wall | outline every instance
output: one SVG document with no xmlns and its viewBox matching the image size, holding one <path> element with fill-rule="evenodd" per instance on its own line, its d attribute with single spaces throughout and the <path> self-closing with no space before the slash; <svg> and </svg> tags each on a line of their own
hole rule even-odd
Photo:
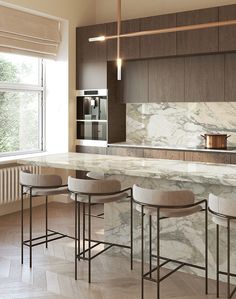
<svg viewBox="0 0 236 299">
<path fill-rule="evenodd" d="M 235 4 L 236 2 L 235 0 L 196 0 L 192 1 L 186 0 L 181 0 L 177 1 L 175 0 L 139 0 L 122 0 L 122 19 L 129 19 L 150 16 L 159 15 L 169 13 L 191 10 L 210 7 L 221 6 L 231 4 Z M 108 22 L 116 20 L 116 16 L 117 0 L 96 0 L 96 22 L 99 23 Z"/>
<path fill-rule="evenodd" d="M 199 135 L 206 133 L 219 133 L 232 135 L 228 140 L 228 145 L 236 147 L 236 102 L 228 103 L 224 102 L 192 103 L 182 102 L 184 103 L 165 103 L 131 104 L 127 104 L 127 143 L 148 144 L 166 146 L 192 147 L 203 146 L 203 138 Z"/>
<path fill-rule="evenodd" d="M 76 78 L 75 80 L 76 72 L 76 40 L 75 29 L 77 26 L 88 25 L 94 23 L 95 15 L 95 0 L 18 0 L 6 0 L 4 1 L 0 1 L 0 4 L 11 5 L 15 5 L 19 8 L 30 11 L 35 13 L 44 14 L 58 18 L 61 18 L 68 21 L 67 38 L 65 35 L 64 42 L 68 37 L 67 45 L 68 53 L 66 47 L 60 50 L 61 55 L 59 59 L 61 64 L 63 64 L 62 68 L 66 70 L 66 74 L 64 73 L 64 83 L 57 84 L 57 94 L 60 94 L 60 86 L 63 86 L 63 91 L 62 95 L 64 104 L 68 102 L 67 109 L 63 111 L 69 111 L 65 117 L 68 140 L 63 143 L 62 151 L 64 149 L 64 145 L 66 142 L 67 147 L 70 151 L 75 150 L 75 141 L 76 137 L 75 130 L 75 88 Z M 63 81 L 63 74 L 58 73 L 58 77 L 60 74 L 60 81 Z M 58 130 L 56 122 L 54 128 Z M 67 25 L 65 21 L 63 30 Z M 55 83 L 58 78 L 54 78 Z M 62 145 L 59 141 L 59 147 Z M 57 145 L 57 149 L 60 150 L 60 149 Z M 56 101 L 56 94 L 54 98 Z M 59 138 L 60 134 L 58 134 Z"/>
</svg>

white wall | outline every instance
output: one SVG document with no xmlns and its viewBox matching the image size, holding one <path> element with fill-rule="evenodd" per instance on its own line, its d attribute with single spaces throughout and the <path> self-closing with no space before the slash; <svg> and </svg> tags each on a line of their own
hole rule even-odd
<svg viewBox="0 0 236 299">
<path fill-rule="evenodd" d="M 53 83 L 50 79 L 50 87 L 48 92 L 48 96 L 51 96 L 50 103 L 50 115 L 53 108 L 52 98 L 56 99 L 59 94 L 58 102 L 61 106 L 56 108 L 54 115 L 57 116 L 54 120 L 53 126 L 51 124 L 51 128 L 48 133 L 48 141 L 53 133 L 53 127 L 57 129 L 56 133 L 59 139 L 62 135 L 59 134 L 60 129 L 64 129 L 62 134 L 67 134 L 68 138 L 62 142 L 58 139 L 56 143 L 54 141 L 54 148 L 58 148 L 58 150 L 63 150 L 67 147 L 70 151 L 75 150 L 76 129 L 75 122 L 75 111 L 76 67 L 76 34 L 75 27 L 95 23 L 95 0 L 5 0 L 0 2 L 0 4 L 12 5 L 16 5 L 17 7 L 39 13 L 64 19 L 63 26 L 64 35 L 63 36 L 63 43 L 67 43 L 66 47 L 61 48 L 58 59 L 59 63 L 57 66 L 60 70 L 57 77 L 54 78 Z M 60 122 L 58 111 L 64 113 L 69 112 Z M 56 86 L 57 89 L 57 93 L 53 94 L 53 90 Z M 53 66 L 52 64 L 48 68 L 52 70 Z M 49 146 L 51 150 L 53 145 L 52 143 Z M 63 74 L 60 72 L 64 70 Z M 61 92 L 59 91 L 62 86 Z"/>
<path fill-rule="evenodd" d="M 235 4 L 236 2 L 235 0 L 122 0 L 122 19 L 130 19 L 142 17 L 159 15 L 169 13 L 210 7 L 227 5 L 228 4 Z M 108 22 L 116 20 L 116 6 L 117 0 L 96 0 L 96 22 L 99 23 Z"/>
</svg>

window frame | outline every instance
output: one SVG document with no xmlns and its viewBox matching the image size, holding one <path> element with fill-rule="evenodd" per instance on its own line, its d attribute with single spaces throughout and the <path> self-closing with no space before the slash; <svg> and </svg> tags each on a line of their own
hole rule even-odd
<svg viewBox="0 0 236 299">
<path fill-rule="evenodd" d="M 39 77 L 38 85 L 34 84 L 14 83 L 10 83 L 0 82 L 0 92 L 40 92 L 39 109 L 39 140 L 40 148 L 36 150 L 12 151 L 14 152 L 0 152 L 0 157 L 15 156 L 21 155 L 28 154 L 38 153 L 46 151 L 45 141 L 46 139 L 46 129 L 45 125 L 46 113 L 46 104 L 45 106 L 46 98 L 46 74 L 45 59 L 38 57 L 34 57 L 38 59 L 39 67 Z M 25 56 L 24 54 L 20 56 Z"/>
</svg>

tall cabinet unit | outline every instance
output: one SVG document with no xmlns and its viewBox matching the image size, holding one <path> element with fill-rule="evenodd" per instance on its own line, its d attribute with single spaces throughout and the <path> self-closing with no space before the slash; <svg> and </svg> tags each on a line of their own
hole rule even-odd
<svg viewBox="0 0 236 299">
<path fill-rule="evenodd" d="M 106 24 L 95 25 L 77 28 L 76 45 L 77 60 L 76 65 L 77 72 L 76 83 L 77 94 L 76 95 L 76 105 L 77 151 L 84 152 L 94 152 L 95 147 L 98 154 L 105 151 L 100 147 L 106 147 L 108 142 L 119 142 L 125 140 L 126 110 L 126 105 L 119 103 L 119 83 L 116 79 L 116 65 L 114 61 L 107 62 L 107 42 L 88 42 L 89 38 L 97 36 L 106 35 Z"/>
</svg>

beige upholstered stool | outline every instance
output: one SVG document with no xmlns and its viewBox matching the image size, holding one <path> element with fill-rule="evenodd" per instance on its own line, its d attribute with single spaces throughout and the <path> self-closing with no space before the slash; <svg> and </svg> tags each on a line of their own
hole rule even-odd
<svg viewBox="0 0 236 299">
<path fill-rule="evenodd" d="M 21 262 L 23 265 L 24 251 L 24 245 L 29 247 L 30 255 L 30 267 L 32 267 L 32 248 L 35 246 L 40 245 L 45 243 L 47 249 L 48 242 L 59 239 L 66 236 L 58 232 L 52 231 L 48 229 L 48 196 L 68 193 L 67 185 L 62 185 L 62 180 L 60 176 L 56 175 L 33 174 L 28 171 L 21 171 L 20 174 L 21 196 Z M 32 238 L 32 199 L 40 196 L 45 196 L 46 200 L 45 211 L 45 235 L 36 238 Z M 24 240 L 24 196 L 29 196 L 30 204 L 30 215 L 29 240 Z"/>
<path fill-rule="evenodd" d="M 91 283 L 91 263 L 92 259 L 113 246 L 117 246 L 130 249 L 131 265 L 131 270 L 133 266 L 133 234 L 132 230 L 133 225 L 132 188 L 127 188 L 121 191 L 121 183 L 117 180 L 98 180 L 78 179 L 70 177 L 68 179 L 68 188 L 71 193 L 71 197 L 75 202 L 75 278 L 77 281 L 77 264 L 78 260 L 82 259 L 88 261 L 88 282 Z M 125 198 L 129 198 L 131 206 L 131 216 L 130 245 L 124 245 L 91 239 L 91 205 L 95 203 L 107 203 L 117 201 Z M 80 215 L 80 205 L 83 204 L 83 210 L 82 241 L 83 247 L 81 252 L 80 245 L 81 238 Z M 85 236 L 85 204 L 89 205 L 88 206 L 88 237 Z M 92 249 L 100 244 L 104 244 L 107 246 L 98 253 L 92 256 Z M 88 245 L 88 249 L 85 248 L 85 241 Z M 90 244 L 93 243 L 94 245 Z"/>
<path fill-rule="evenodd" d="M 236 274 L 232 274 L 230 271 L 230 231 L 231 227 L 236 229 L 236 200 L 232 200 L 220 197 L 210 194 L 209 197 L 209 210 L 213 215 L 212 219 L 216 226 L 216 279 L 217 297 L 219 297 L 219 274 L 227 275 L 227 297 L 228 299 L 232 297 L 236 291 L 236 286 L 231 293 L 230 286 L 230 276 L 236 276 Z M 219 266 L 219 226 L 227 227 L 227 272 L 220 271 Z"/>
<path fill-rule="evenodd" d="M 163 191 L 141 188 L 135 184 L 133 187 L 133 200 L 138 204 L 136 208 L 141 212 L 141 253 L 142 271 L 141 294 L 141 298 L 144 299 L 144 280 L 147 280 L 155 282 L 157 286 L 157 299 L 160 299 L 160 282 L 176 271 L 184 266 L 188 266 L 203 270 L 205 271 L 205 291 L 208 292 L 208 269 L 207 264 L 208 260 L 207 249 L 207 201 L 204 200 L 194 203 L 194 194 L 190 191 L 186 190 L 174 191 Z M 196 213 L 201 211 L 205 211 L 205 267 L 167 258 L 160 255 L 160 221 L 167 218 L 182 217 Z M 144 215 L 149 216 L 149 271 L 144 274 Z M 152 252 L 152 217 L 155 217 L 157 222 L 157 243 L 156 256 Z M 178 266 L 163 277 L 160 276 L 160 267 L 170 262 L 177 263 Z M 156 257 L 157 264 L 154 268 L 152 265 L 152 259 Z M 151 276 L 155 270 L 157 273 L 157 278 L 155 279 Z M 203 209 L 201 205 L 204 205 Z M 164 262 L 160 262 L 162 259 Z"/>
</svg>

